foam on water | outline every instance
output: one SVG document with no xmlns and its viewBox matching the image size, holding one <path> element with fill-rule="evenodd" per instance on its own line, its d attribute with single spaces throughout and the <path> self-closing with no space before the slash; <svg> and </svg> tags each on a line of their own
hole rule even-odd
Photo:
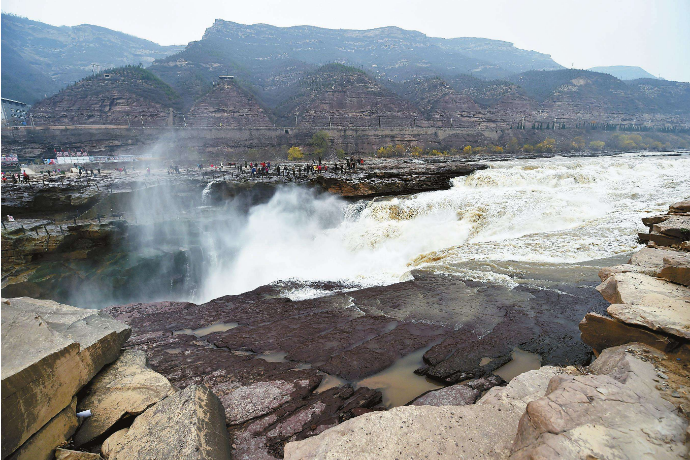
<svg viewBox="0 0 690 460">
<path fill-rule="evenodd" d="M 551 263 L 569 263 L 609 257 L 636 249 L 636 231 L 644 231 L 639 219 L 650 213 L 662 212 L 673 202 L 690 197 L 690 156 L 627 154 L 619 156 L 520 160 L 491 163 L 489 169 L 454 179 L 452 189 L 389 199 L 380 199 L 349 204 L 336 197 L 321 195 L 296 187 L 280 189 L 269 202 L 252 208 L 244 221 L 228 232 L 226 243 L 219 243 L 217 235 L 207 250 L 215 253 L 202 293 L 203 300 L 242 292 L 279 280 L 340 281 L 361 286 L 383 285 L 409 279 L 411 269 L 422 268 L 445 273 L 457 273 L 470 278 L 511 284 L 510 276 L 479 270 L 458 269 L 454 264 L 473 260 Z M 294 299 L 323 295 L 318 289 L 291 292 Z"/>
</svg>

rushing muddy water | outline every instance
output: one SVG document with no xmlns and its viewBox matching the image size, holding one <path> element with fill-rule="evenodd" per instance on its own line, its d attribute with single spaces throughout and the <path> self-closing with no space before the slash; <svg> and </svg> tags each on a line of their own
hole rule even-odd
<svg viewBox="0 0 690 460">
<path fill-rule="evenodd" d="M 690 155 L 672 156 L 645 154 L 628 154 L 618 156 L 516 160 L 490 164 L 490 168 L 455 180 L 451 190 L 349 203 L 332 196 L 317 196 L 306 190 L 291 188 L 280 189 L 269 202 L 253 207 L 241 222 L 236 221 L 221 235 L 206 235 L 205 252 L 210 255 L 211 263 L 196 300 L 202 301 L 228 294 L 240 293 L 278 280 L 335 281 L 365 286 L 388 284 L 408 278 L 410 269 L 421 268 L 460 275 L 467 278 L 511 284 L 515 281 L 504 269 L 493 271 L 490 265 L 509 261 L 531 263 L 535 267 L 599 259 L 629 252 L 637 247 L 636 232 L 641 229 L 640 216 L 665 210 L 670 203 L 690 196 Z M 296 299 L 321 293 L 295 290 L 290 295 Z"/>
</svg>

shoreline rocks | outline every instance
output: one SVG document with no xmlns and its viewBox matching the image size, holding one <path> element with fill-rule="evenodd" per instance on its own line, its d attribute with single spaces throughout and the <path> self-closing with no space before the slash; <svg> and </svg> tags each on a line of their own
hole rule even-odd
<svg viewBox="0 0 690 460">
<path fill-rule="evenodd" d="M 116 441 L 107 442 L 108 446 L 104 452 L 105 458 L 109 460 L 127 460 L 136 458 L 163 459 L 182 458 L 192 460 L 228 460 L 230 456 L 230 446 L 227 432 L 225 428 L 223 408 L 217 396 L 204 386 L 191 385 L 185 389 L 165 398 L 136 418 L 134 422 L 126 432 L 118 432 Z"/>
<path fill-rule="evenodd" d="M 690 232 L 681 231 L 686 224 L 676 219 L 690 219 L 690 215 L 685 215 L 690 207 L 689 201 L 672 204 L 667 215 L 644 218 L 643 222 L 650 227 L 650 234 L 677 239 L 668 247 L 660 248 L 660 240 L 652 241 L 644 248 L 633 255 L 627 264 L 602 269 L 599 273 L 602 283 L 596 288 L 611 305 L 606 309 L 611 318 L 591 313 L 586 315 L 580 325 L 582 340 L 593 348 L 596 354 L 603 349 L 635 341 L 640 342 L 684 359 L 690 358 L 690 289 L 688 283 L 690 276 L 690 253 L 681 249 L 690 237 Z"/>
<path fill-rule="evenodd" d="M 103 311 L 80 309 L 54 302 L 24 298 L 2 299 L 2 453 L 3 459 L 13 452 L 53 418 L 71 404 L 74 396 L 105 365 L 117 359 L 121 347 L 129 337 L 131 329 L 124 324 L 113 319 Z M 56 446 L 44 446 L 50 453 Z"/>
<path fill-rule="evenodd" d="M 536 371 L 532 371 L 519 375 L 506 387 L 494 387 L 476 404 L 457 406 L 403 406 L 388 411 L 366 414 L 343 423 L 316 436 L 302 441 L 288 443 L 285 448 L 285 460 L 338 459 L 413 458 L 436 458 L 440 459 L 471 458 L 495 459 L 507 458 L 520 418 L 529 402 L 543 395 L 551 378 L 563 370 L 553 367 L 544 367 Z"/>
</svg>

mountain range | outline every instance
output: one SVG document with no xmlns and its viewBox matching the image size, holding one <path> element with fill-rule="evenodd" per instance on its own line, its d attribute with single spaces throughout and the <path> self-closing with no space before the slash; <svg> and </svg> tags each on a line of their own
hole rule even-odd
<svg viewBox="0 0 690 460">
<path fill-rule="evenodd" d="M 1 22 L 2 36 L 2 66 L 1 85 L 2 97 L 17 100 L 31 104 L 43 98 L 51 95 L 70 84 L 104 69 L 123 66 L 140 64 L 148 66 L 158 59 L 179 51 L 185 47 L 179 46 L 162 46 L 153 42 L 102 27 L 91 25 L 66 26 L 58 27 L 16 16 L 3 13 Z"/>
<path fill-rule="evenodd" d="M 36 119 L 46 124 L 130 124 L 133 118 L 159 125 L 178 123 L 194 126 L 294 126 L 391 127 L 396 126 L 469 127 L 480 129 L 499 129 L 526 122 L 603 123 L 686 127 L 690 122 L 690 84 L 649 78 L 619 79 L 613 73 L 626 71 L 625 76 L 647 75 L 644 71 L 610 67 L 601 72 L 563 68 L 547 55 L 514 47 L 511 43 L 480 38 L 441 39 L 394 27 L 365 30 L 334 30 L 308 26 L 276 27 L 263 24 L 245 25 L 217 19 L 199 40 L 182 47 L 164 47 L 135 37 L 94 26 L 55 27 L 3 14 L 2 96 L 32 102 L 43 99 L 32 108 Z"/>
</svg>

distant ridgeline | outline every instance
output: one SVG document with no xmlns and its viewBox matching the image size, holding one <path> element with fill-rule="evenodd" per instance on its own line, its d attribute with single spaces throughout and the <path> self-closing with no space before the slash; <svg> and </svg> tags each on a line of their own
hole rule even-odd
<svg viewBox="0 0 690 460">
<path fill-rule="evenodd" d="M 327 64 L 303 74 L 287 97 L 274 106 L 262 100 L 249 82 L 236 76 L 219 75 L 190 106 L 186 100 L 183 87 L 174 88 L 149 69 L 132 66 L 107 70 L 81 80 L 53 95 L 34 104 L 29 113 L 33 126 L 112 125 L 132 127 L 194 127 L 237 128 L 293 127 L 329 128 L 443 128 L 487 130 L 523 129 L 573 129 L 588 128 L 629 131 L 687 131 L 690 127 L 690 84 L 652 79 L 622 81 L 610 75 L 582 70 L 530 71 L 514 75 L 505 80 L 482 80 L 472 76 L 416 78 L 400 82 L 378 79 L 363 70 L 339 64 Z"/>
<path fill-rule="evenodd" d="M 575 137 L 574 131 L 688 133 L 690 129 L 690 84 L 651 78 L 620 79 L 615 76 L 645 75 L 627 68 L 611 67 L 598 72 L 562 68 L 547 55 L 515 48 L 511 43 L 477 38 L 440 39 L 393 27 L 365 31 L 324 29 L 307 26 L 282 28 L 265 25 L 243 25 L 218 19 L 199 41 L 189 43 L 184 49 L 166 47 L 93 26 L 58 28 L 3 14 L 2 54 L 3 98 L 9 82 L 11 91 L 20 91 L 24 79 L 36 87 L 46 77 L 46 62 L 89 74 L 77 50 L 102 50 L 103 56 L 128 55 L 128 65 L 93 68 L 90 75 L 67 84 L 63 75 L 44 88 L 49 95 L 32 105 L 27 124 L 35 127 L 96 126 L 112 128 L 275 129 L 273 144 L 261 144 L 257 137 L 244 139 L 236 145 L 250 149 L 260 145 L 285 145 L 277 136 L 298 128 L 303 134 L 324 129 L 413 130 L 405 133 L 363 143 L 367 146 L 416 142 L 418 130 L 452 130 L 464 134 L 428 134 L 418 141 L 453 144 L 498 142 L 509 133 L 518 143 L 535 141 L 528 132 L 551 130 L 553 139 Z M 52 39 L 61 52 L 47 53 L 46 46 Z M 75 31 L 85 27 L 93 37 L 91 41 Z"/>
</svg>

